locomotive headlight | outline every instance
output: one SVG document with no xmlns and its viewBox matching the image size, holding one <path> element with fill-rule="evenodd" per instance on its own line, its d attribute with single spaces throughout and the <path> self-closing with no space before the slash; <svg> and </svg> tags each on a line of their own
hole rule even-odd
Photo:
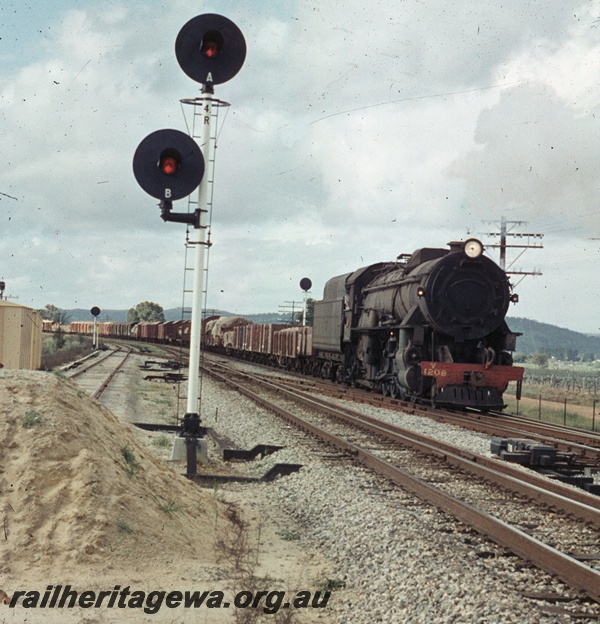
<svg viewBox="0 0 600 624">
<path fill-rule="evenodd" d="M 479 240 L 475 239 L 468 239 L 464 245 L 464 251 L 466 255 L 470 258 L 477 258 L 482 255 L 483 251 L 483 245 Z"/>
</svg>

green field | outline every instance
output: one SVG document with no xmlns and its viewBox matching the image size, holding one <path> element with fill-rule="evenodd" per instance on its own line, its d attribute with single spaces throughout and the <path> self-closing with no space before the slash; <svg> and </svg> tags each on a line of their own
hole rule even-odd
<svg viewBox="0 0 600 624">
<path fill-rule="evenodd" d="M 563 362 L 551 359 L 548 367 L 539 367 L 525 364 L 525 375 L 522 392 L 522 399 L 519 403 L 518 410 L 519 414 L 536 419 L 572 426 L 591 430 L 594 420 L 595 430 L 600 430 L 600 362 L 581 363 Z M 517 407 L 513 383 L 504 396 L 508 412 L 517 413 Z"/>
</svg>

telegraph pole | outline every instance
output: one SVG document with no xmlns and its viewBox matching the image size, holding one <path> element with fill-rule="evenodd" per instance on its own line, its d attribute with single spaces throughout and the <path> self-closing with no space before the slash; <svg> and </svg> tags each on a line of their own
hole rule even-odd
<svg viewBox="0 0 600 624">
<path fill-rule="evenodd" d="M 295 318 L 296 312 L 302 311 L 302 302 L 298 301 L 286 300 L 285 302 L 286 306 L 279 306 L 278 314 L 290 314 L 291 324 L 296 324 L 296 320 Z"/>
<path fill-rule="evenodd" d="M 498 248 L 500 251 L 500 258 L 499 265 L 508 275 L 521 275 L 524 277 L 528 275 L 534 275 L 538 276 L 543 275 L 541 271 L 535 269 L 532 271 L 524 271 L 510 270 L 510 268 L 527 249 L 543 249 L 541 241 L 544 235 L 540 233 L 513 231 L 514 227 L 527 224 L 527 221 L 507 220 L 503 215 L 499 221 L 486 221 L 486 223 L 493 223 L 499 227 L 499 231 L 485 233 L 485 235 L 499 238 L 499 243 L 486 244 L 486 248 Z M 508 267 L 506 265 L 507 249 L 523 249 Z M 517 239 L 518 242 L 508 243 L 508 239 Z"/>
</svg>

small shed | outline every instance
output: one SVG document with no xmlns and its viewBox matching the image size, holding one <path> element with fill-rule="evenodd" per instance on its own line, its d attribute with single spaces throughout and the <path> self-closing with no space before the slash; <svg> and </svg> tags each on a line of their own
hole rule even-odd
<svg viewBox="0 0 600 624">
<path fill-rule="evenodd" d="M 41 365 L 42 341 L 42 331 L 43 323 L 39 314 L 31 308 L 2 300 L 0 304 L 0 364 L 3 368 L 18 369 L 39 369 Z"/>
</svg>

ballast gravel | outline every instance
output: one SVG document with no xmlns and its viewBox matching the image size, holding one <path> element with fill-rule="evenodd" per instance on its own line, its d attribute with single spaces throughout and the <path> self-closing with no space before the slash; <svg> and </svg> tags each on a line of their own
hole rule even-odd
<svg viewBox="0 0 600 624">
<path fill-rule="evenodd" d="M 306 550 L 316 549 L 331 562 L 331 574 L 322 584 L 334 590 L 326 608 L 339 624 L 408 623 L 443 624 L 452 623 L 534 623 L 547 624 L 577 621 L 564 611 L 599 613 L 596 603 L 578 600 L 560 607 L 538 599 L 527 598 L 524 594 L 577 594 L 559 581 L 518 559 L 443 513 L 429 506 L 357 464 L 352 464 L 335 449 L 294 428 L 239 394 L 205 377 L 203 381 L 202 406 L 203 424 L 213 428 L 238 448 L 250 449 L 257 444 L 281 445 L 285 448 L 263 459 L 235 467 L 254 476 L 262 476 L 274 463 L 299 463 L 304 466 L 299 472 L 272 482 L 242 486 L 253 489 L 254 506 L 258 511 L 283 510 L 298 530 L 290 531 L 290 535 L 301 540 Z M 415 416 L 398 414 L 384 409 L 353 404 L 353 408 L 380 418 L 386 418 L 413 430 L 480 453 L 489 454 L 489 437 Z"/>
</svg>

